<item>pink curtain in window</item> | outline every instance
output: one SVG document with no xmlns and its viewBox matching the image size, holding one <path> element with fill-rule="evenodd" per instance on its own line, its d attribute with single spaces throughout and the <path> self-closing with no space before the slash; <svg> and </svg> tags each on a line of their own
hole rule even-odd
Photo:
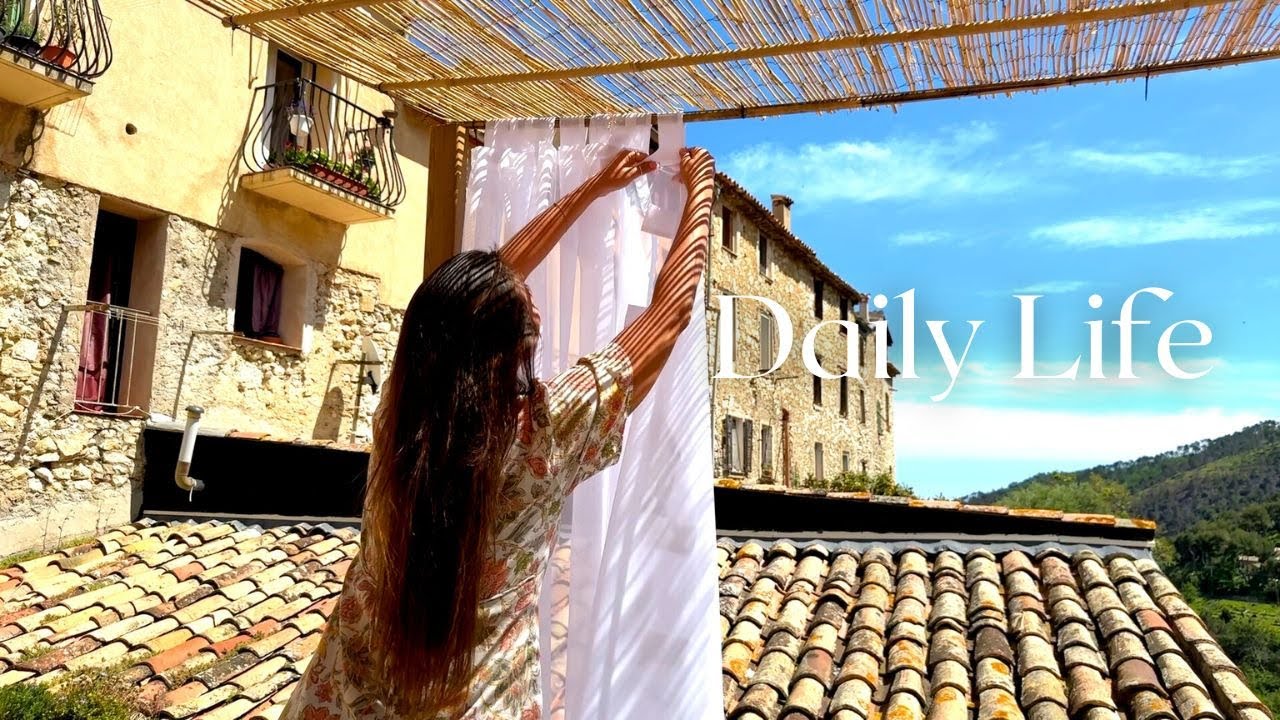
<svg viewBox="0 0 1280 720">
<path fill-rule="evenodd" d="M 278 337 L 280 321 L 283 271 L 281 267 L 256 260 L 253 269 L 253 307 L 252 330 L 255 337 Z"/>
<path fill-rule="evenodd" d="M 107 375 L 109 362 L 108 333 L 108 315 L 104 307 L 100 310 L 90 310 L 84 313 L 79 359 L 76 377 L 76 400 L 75 409 L 79 411 L 97 412 L 102 410 L 109 387 Z M 100 272 L 91 273 L 91 280 L 96 281 L 88 288 L 87 302 L 109 306 L 112 300 L 110 290 L 115 263 L 113 254 L 105 253 L 102 257 L 103 266 Z"/>
</svg>

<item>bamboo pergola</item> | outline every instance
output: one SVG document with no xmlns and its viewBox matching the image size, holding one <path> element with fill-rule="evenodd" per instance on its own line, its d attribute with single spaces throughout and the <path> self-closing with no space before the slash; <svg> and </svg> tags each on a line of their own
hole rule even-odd
<svg viewBox="0 0 1280 720">
<path fill-rule="evenodd" d="M 448 122 L 467 122 L 513 117 L 683 111 L 689 119 L 743 117 L 895 104 L 938 97 L 1007 93 L 1080 83 L 1111 81 L 1280 57 L 1280 0 L 191 0 L 221 17 L 227 25 L 247 30 L 380 89 Z"/>
</svg>

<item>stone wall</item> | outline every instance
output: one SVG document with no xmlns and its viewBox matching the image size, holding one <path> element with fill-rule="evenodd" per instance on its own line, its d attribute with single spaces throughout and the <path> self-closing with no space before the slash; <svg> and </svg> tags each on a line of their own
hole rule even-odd
<svg viewBox="0 0 1280 720">
<path fill-rule="evenodd" d="M 136 331 L 140 371 L 129 373 L 134 403 L 158 420 L 194 403 L 206 407 L 205 427 L 263 433 L 277 437 L 351 441 L 358 366 L 343 363 L 360 359 L 366 334 L 390 360 L 403 311 L 381 304 L 378 278 L 322 263 L 264 238 L 239 237 L 186 219 L 142 208 L 128 208 L 84 188 L 0 167 L 0 554 L 93 532 L 128 520 L 136 510 L 141 475 L 139 442 L 147 417 L 127 418 L 75 411 L 75 387 L 83 321 L 81 311 L 66 312 L 57 353 L 50 353 L 65 307 L 85 303 L 98 209 L 135 213 L 150 241 L 163 243 L 144 278 L 135 273 L 134 286 L 155 282 L 154 307 L 144 307 L 160 318 L 155 330 Z M 301 347 L 289 348 L 231 337 L 239 253 L 246 245 L 274 258 L 306 289 L 300 307 Z M 378 399 L 365 388 L 355 440 L 368 439 L 370 414 Z M 29 422 L 29 434 L 20 448 L 20 435 Z"/>
<path fill-rule="evenodd" d="M 822 405 L 814 404 L 813 375 L 803 366 L 801 344 L 805 335 L 820 322 L 840 319 L 840 295 L 825 282 L 823 318 L 819 320 L 814 313 L 814 270 L 809 261 L 793 250 L 774 228 L 764 228 L 749 219 L 748 206 L 736 193 L 722 189 L 713 214 L 708 317 L 710 364 L 713 377 L 718 365 L 719 294 L 753 295 L 771 298 L 786 308 L 793 325 L 792 346 L 783 365 L 772 374 L 750 379 L 712 379 L 714 436 L 718 475 L 736 477 L 746 482 L 781 482 L 785 479 L 798 486 L 815 473 L 815 443 L 822 443 L 824 476 L 828 479 L 841 472 L 843 454 L 848 452 L 851 472 L 865 471 L 872 475 L 894 472 L 891 383 L 875 378 L 874 335 L 864 335 L 861 378 L 849 378 L 847 414 L 840 413 L 840 380 L 822 380 Z M 761 371 L 760 315 L 765 308 L 754 301 L 740 301 L 736 308 L 736 371 L 746 376 Z M 724 457 L 724 419 L 727 415 L 752 420 L 751 466 L 744 475 L 729 473 Z M 816 335 L 815 352 L 828 372 L 844 372 L 849 338 L 837 325 L 826 325 Z M 730 207 L 736 237 L 733 250 L 722 243 L 722 206 Z M 772 428 L 772 466 L 762 463 L 762 427 Z M 786 428 L 791 450 L 789 478 L 783 467 L 783 411 L 789 416 Z M 762 234 L 769 245 L 769 273 L 761 273 L 758 253 Z M 865 422 L 860 412 L 860 391 L 867 397 Z M 856 297 L 849 299 L 849 319 L 854 321 Z"/>
</svg>

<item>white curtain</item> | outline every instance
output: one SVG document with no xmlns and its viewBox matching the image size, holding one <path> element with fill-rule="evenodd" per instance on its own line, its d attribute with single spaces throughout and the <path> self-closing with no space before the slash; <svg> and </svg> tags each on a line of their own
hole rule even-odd
<svg viewBox="0 0 1280 720">
<path fill-rule="evenodd" d="M 620 463 L 575 490 L 567 505 L 545 579 L 540 609 L 544 717 L 569 720 L 677 718 L 681 720 L 723 719 L 712 481 L 712 456 L 704 301 L 700 289 L 692 320 L 652 392 L 630 418 Z M 683 123 L 678 116 L 660 118 L 658 160 L 664 167 L 627 189 L 596 201 L 528 280 L 543 320 L 539 372 L 547 378 L 608 342 L 649 302 L 653 285 L 683 203 L 683 190 L 677 179 L 678 151 L 683 144 Z M 483 146 L 472 152 L 462 249 L 497 248 L 539 212 L 576 187 L 624 147 L 648 152 L 651 130 L 649 116 L 561 120 L 519 120 L 490 123 Z"/>
</svg>

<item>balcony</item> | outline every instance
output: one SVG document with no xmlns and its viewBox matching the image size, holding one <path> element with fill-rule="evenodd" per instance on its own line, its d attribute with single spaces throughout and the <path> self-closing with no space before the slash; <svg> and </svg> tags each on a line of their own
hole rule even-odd
<svg viewBox="0 0 1280 720">
<path fill-rule="evenodd" d="M 393 142 L 393 127 L 390 118 L 371 113 L 311 81 L 293 80 L 257 88 L 252 122 L 242 154 L 249 172 L 240 179 L 244 188 L 303 209 L 307 212 L 345 225 L 387 219 L 403 198 L 406 189 Z"/>
<path fill-rule="evenodd" d="M 106 71 L 111 64 L 112 52 L 106 21 L 96 0 L 0 0 L 0 99 L 20 106 L 42 110 L 86 96 L 92 91 L 93 80 Z"/>
</svg>

